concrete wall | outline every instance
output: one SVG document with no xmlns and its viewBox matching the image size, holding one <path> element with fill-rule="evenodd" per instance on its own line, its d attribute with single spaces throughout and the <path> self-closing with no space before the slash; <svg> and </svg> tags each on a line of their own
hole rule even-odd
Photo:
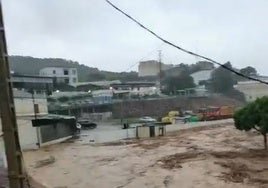
<svg viewBox="0 0 268 188">
<path fill-rule="evenodd" d="M 22 150 L 37 149 L 39 147 L 37 143 L 40 143 L 41 146 L 49 142 L 54 141 L 53 143 L 56 143 L 69 136 L 73 135 L 74 131 L 70 125 L 64 124 L 59 123 L 55 125 L 44 126 L 40 127 L 33 127 L 32 125 L 32 121 L 33 117 L 25 116 L 19 116 L 21 117 L 17 117 L 17 121 L 19 133 L 19 137 L 20 143 Z M 0 143 L 0 155 L 1 155 L 3 148 L 1 148 L 1 141 Z M 1 135 L 1 131 L 0 130 L 0 135 Z M 1 123 L 0 127 L 2 127 Z M 1 140 L 1 136 L 0 137 Z"/>
<path fill-rule="evenodd" d="M 38 142 L 37 139 L 37 131 L 35 127 L 32 127 L 32 124 L 31 119 L 33 118 L 27 117 L 17 117 L 17 122 L 19 133 L 19 138 L 21 147 L 23 150 L 32 149 L 36 149 L 37 147 L 36 143 Z M 0 124 L 0 127 L 2 127 L 2 124 Z M 1 134 L 1 129 L 0 131 L 0 136 Z M 1 152 L 1 148 L 0 149 Z M 1 144 L 0 146 L 1 147 Z"/>
<path fill-rule="evenodd" d="M 125 129 L 119 130 L 107 131 L 93 132 L 87 137 L 90 139 L 87 139 L 95 142 L 93 143 L 100 143 L 116 141 L 121 139 L 134 138 L 136 137 L 136 128 L 133 128 L 129 129 Z"/>
<path fill-rule="evenodd" d="M 15 104 L 16 114 L 17 116 L 34 115 L 34 109 L 33 100 L 30 98 L 15 98 L 14 100 Z M 42 114 L 46 114 L 48 113 L 47 104 L 47 100 L 45 99 L 34 99 L 36 105 L 37 103 L 39 108 L 39 113 Z"/>
<path fill-rule="evenodd" d="M 74 134 L 74 130 L 72 126 L 68 124 L 60 123 L 56 123 L 58 124 L 42 126 L 40 128 L 40 139 L 41 145 L 47 142 L 52 142 L 50 141 L 56 140 L 67 137 L 71 136 Z"/>
<path fill-rule="evenodd" d="M 236 89 L 240 91 L 245 94 L 246 100 L 246 101 L 250 102 L 256 100 L 256 99 L 261 97 L 266 96 L 268 95 L 268 89 L 267 85 L 259 83 L 260 82 L 252 81 L 246 81 L 242 82 L 238 82 L 237 86 L 236 84 Z"/>
<path fill-rule="evenodd" d="M 88 135 L 88 139 L 84 140 L 84 142 L 89 143 L 87 142 L 101 143 L 117 141 L 122 139 L 135 138 L 136 138 L 136 128 L 129 128 L 131 129 L 126 129 L 110 131 L 107 131 L 93 132 Z M 233 119 L 226 119 L 222 120 L 212 121 L 200 122 L 196 122 L 184 124 L 183 123 L 179 124 L 167 125 L 166 128 L 166 132 L 172 132 L 191 128 L 209 126 L 215 126 L 220 125 L 231 124 L 233 123 Z"/>
<path fill-rule="evenodd" d="M 182 98 L 157 99 L 153 100 L 129 101 L 121 102 L 113 104 L 113 116 L 114 118 L 129 117 L 152 116 L 162 116 L 166 115 L 169 111 L 178 109 L 179 107 L 185 110 L 196 110 L 200 108 L 200 107 L 211 106 L 221 106 L 225 105 L 238 106 L 242 105 L 241 103 L 235 100 L 224 97 L 194 98 L 186 98 L 180 97 Z"/>
<path fill-rule="evenodd" d="M 90 119 L 92 121 L 98 121 L 107 120 L 111 118 L 112 116 L 112 112 L 104 112 L 102 113 L 82 113 L 81 116 L 83 118 Z"/>
<path fill-rule="evenodd" d="M 194 83 L 197 85 L 199 85 L 200 80 L 201 81 L 205 81 L 210 79 L 211 77 L 211 73 L 213 72 L 213 68 L 212 70 L 203 70 L 193 73 L 190 75 L 193 79 Z"/>
<path fill-rule="evenodd" d="M 152 61 L 144 61 L 139 63 L 138 72 L 139 77 L 150 76 L 156 76 L 158 75 L 160 71 L 159 62 L 154 60 L 150 60 Z M 166 70 L 173 67 L 173 65 L 171 65 L 163 64 L 162 62 L 161 66 L 161 70 Z"/>
<path fill-rule="evenodd" d="M 75 68 L 59 67 L 47 67 L 42 69 L 41 69 L 39 73 L 41 77 L 42 76 L 46 76 L 60 78 L 59 81 L 62 77 L 63 78 L 62 82 L 64 82 L 64 78 L 69 78 L 69 84 L 72 85 L 76 84 L 78 81 L 77 69 Z M 68 71 L 68 75 L 64 75 L 64 70 L 66 70 Z M 55 72 L 55 73 L 53 72 L 54 70 Z M 74 70 L 75 74 L 73 72 Z M 74 78 L 75 80 L 75 81 L 73 80 Z"/>
<path fill-rule="evenodd" d="M 37 145 L 38 141 L 37 132 L 37 128 L 33 127 L 32 125 L 31 118 L 18 117 L 17 120 L 18 127 L 19 131 L 19 138 L 21 147 L 23 150 L 32 149 L 37 149 L 38 147 Z"/>
</svg>

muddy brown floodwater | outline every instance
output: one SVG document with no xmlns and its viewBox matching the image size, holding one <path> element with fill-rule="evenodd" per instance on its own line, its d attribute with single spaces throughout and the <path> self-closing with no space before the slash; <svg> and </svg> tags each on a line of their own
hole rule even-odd
<svg viewBox="0 0 268 188">
<path fill-rule="evenodd" d="M 206 188 L 210 187 L 225 188 L 251 188 L 255 187 L 268 188 L 268 152 L 263 150 L 263 141 L 261 136 L 254 132 L 241 132 L 236 130 L 232 124 L 209 127 L 196 128 L 178 131 L 163 137 L 139 140 L 134 139 L 130 140 L 103 144 L 82 144 L 77 142 L 71 143 L 64 143 L 52 146 L 36 151 L 29 151 L 24 153 L 29 174 L 37 181 L 49 187 L 88 188 L 134 188 L 138 187 L 159 188 Z M 36 169 L 36 163 L 42 159 L 52 157 L 56 158 L 54 162 Z"/>
</svg>

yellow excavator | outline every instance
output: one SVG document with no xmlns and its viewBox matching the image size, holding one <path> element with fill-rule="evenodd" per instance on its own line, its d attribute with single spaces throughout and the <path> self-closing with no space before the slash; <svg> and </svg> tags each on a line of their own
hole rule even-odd
<svg viewBox="0 0 268 188">
<path fill-rule="evenodd" d="M 166 116 L 161 119 L 161 122 L 166 123 L 174 124 L 175 122 L 175 117 L 182 116 L 183 115 L 182 112 L 178 111 L 170 111 L 167 116 Z"/>
</svg>

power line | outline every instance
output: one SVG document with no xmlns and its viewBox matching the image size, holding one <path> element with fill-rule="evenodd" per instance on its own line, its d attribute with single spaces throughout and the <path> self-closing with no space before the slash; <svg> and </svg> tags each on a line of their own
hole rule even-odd
<svg viewBox="0 0 268 188">
<path fill-rule="evenodd" d="M 257 81 L 264 84 L 268 85 L 268 82 L 266 82 L 262 80 L 245 75 L 223 64 L 219 63 L 216 61 L 212 59 L 196 53 L 192 52 L 181 47 L 163 38 L 157 34 L 153 31 L 146 27 L 138 21 L 132 17 L 128 14 L 123 11 L 108 0 L 105 0 L 105 1 L 118 11 L 140 26 L 141 28 L 145 29 L 145 30 L 153 35 L 160 40 L 169 45 L 173 47 L 178 49 L 179 50 L 191 55 L 204 59 L 220 66 L 227 70 L 228 70 L 234 73 L 235 74 L 251 80 Z"/>
</svg>

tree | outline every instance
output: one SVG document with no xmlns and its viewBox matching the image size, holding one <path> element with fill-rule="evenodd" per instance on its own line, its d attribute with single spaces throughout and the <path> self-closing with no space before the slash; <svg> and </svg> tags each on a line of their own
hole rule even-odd
<svg viewBox="0 0 268 188">
<path fill-rule="evenodd" d="M 247 76 L 253 76 L 257 75 L 257 73 L 256 69 L 250 66 L 248 66 L 246 67 L 241 69 L 240 72 L 241 73 Z"/>
<path fill-rule="evenodd" d="M 87 79 L 90 81 L 99 81 L 107 79 L 106 78 L 104 74 L 100 72 L 92 72 L 94 73 L 89 73 Z"/>
<path fill-rule="evenodd" d="M 220 66 L 212 73 L 211 84 L 210 86 L 212 91 L 214 92 L 221 93 L 225 93 L 231 90 L 233 90 L 234 81 L 232 72 L 231 72 L 228 70 L 227 70 L 221 66 Z M 230 62 L 228 62 L 225 64 L 224 65 L 230 68 L 232 68 L 232 66 Z"/>
<path fill-rule="evenodd" d="M 189 88 L 191 88 L 195 87 L 195 85 L 193 81 L 193 79 L 190 75 L 185 72 L 182 72 L 180 75 L 176 76 L 169 76 L 164 79 L 162 83 L 164 87 L 164 91 L 163 92 L 167 94 L 175 94 L 177 90 L 181 90 Z"/>
<path fill-rule="evenodd" d="M 264 146 L 266 150 L 267 148 L 267 143 L 268 123 L 268 96 L 266 96 L 256 100 L 256 101 L 249 104 L 245 107 L 237 111 L 234 115 L 235 127 L 240 130 L 243 130 L 248 131 L 252 129 L 254 129 L 263 135 L 264 141 Z"/>
</svg>

